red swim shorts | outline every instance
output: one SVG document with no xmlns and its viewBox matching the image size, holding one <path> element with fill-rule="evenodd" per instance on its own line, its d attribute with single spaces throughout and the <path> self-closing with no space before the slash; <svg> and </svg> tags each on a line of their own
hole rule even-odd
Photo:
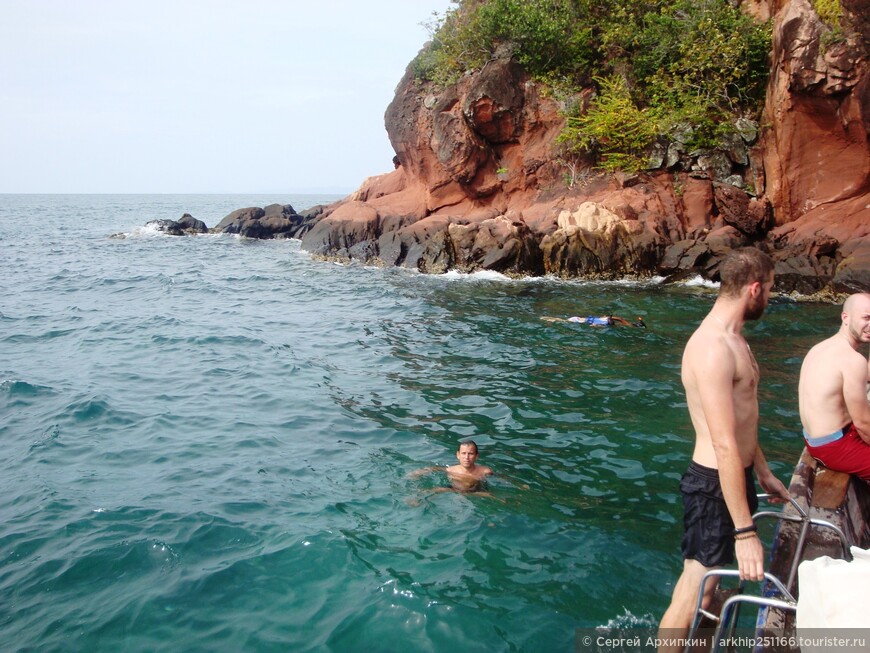
<svg viewBox="0 0 870 653">
<path fill-rule="evenodd" d="M 863 441 L 852 423 L 842 428 L 843 436 L 835 440 L 819 446 L 812 446 L 804 434 L 808 452 L 827 467 L 833 470 L 854 474 L 866 481 L 870 481 L 870 444 Z"/>
</svg>

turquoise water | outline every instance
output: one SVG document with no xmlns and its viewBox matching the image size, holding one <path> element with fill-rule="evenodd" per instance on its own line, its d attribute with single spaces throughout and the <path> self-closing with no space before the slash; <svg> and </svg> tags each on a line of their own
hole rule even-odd
<svg viewBox="0 0 870 653">
<path fill-rule="evenodd" d="M 303 209 L 332 198 L 309 196 L 0 196 L 0 267 L 5 289 L 0 307 L 0 648 L 5 651 L 573 651 L 576 628 L 653 625 L 665 609 L 679 568 L 680 509 L 677 484 L 691 451 L 691 435 L 678 375 L 682 347 L 716 293 L 701 285 L 663 286 L 656 283 L 590 283 L 453 274 L 437 276 L 312 261 L 296 241 L 250 241 L 231 236 L 166 237 L 141 228 L 150 220 L 191 214 L 212 226 L 235 208 L 279 202 Z M 800 359 L 809 346 L 837 328 L 837 307 L 775 299 L 763 321 L 746 330 L 762 369 L 762 441 L 774 472 L 787 481 L 800 450 L 795 392 Z M 496 470 L 491 497 L 433 492 L 443 477 L 406 478 L 417 467 L 452 463 L 457 441 L 470 436 L 480 444 L 482 462 Z M 539 316 L 606 313 L 647 319 L 648 331 L 544 323 Z"/>
</svg>

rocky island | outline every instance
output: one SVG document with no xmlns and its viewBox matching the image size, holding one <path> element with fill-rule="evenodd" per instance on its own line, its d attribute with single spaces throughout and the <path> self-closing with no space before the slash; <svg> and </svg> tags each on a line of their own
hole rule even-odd
<svg viewBox="0 0 870 653">
<path fill-rule="evenodd" d="M 496 50 L 485 64 L 447 85 L 421 80 L 410 64 L 385 115 L 386 130 L 396 154 L 392 172 L 367 179 L 355 193 L 337 202 L 298 214 L 289 206 L 239 209 L 211 230 L 258 238 L 301 237 L 303 249 L 327 258 L 413 268 L 425 272 L 492 270 L 511 275 L 549 275 L 585 278 L 614 278 L 693 274 L 716 280 L 719 259 L 732 248 L 755 244 L 775 259 L 778 291 L 821 296 L 870 289 L 870 0 L 840 0 L 842 31 L 836 39 L 825 38 L 831 30 L 808 0 L 748 0 L 740 3 L 742 12 L 772 24 L 772 49 L 763 109 L 758 119 L 736 117 L 728 140 L 712 149 L 690 149 L 680 133 L 673 132 L 650 148 L 643 170 L 602 170 L 591 157 L 568 155 L 558 143 L 567 119 L 566 103 L 575 102 L 582 112 L 596 93 L 592 86 L 569 100 L 549 92 L 526 71 L 509 46 Z"/>
</svg>

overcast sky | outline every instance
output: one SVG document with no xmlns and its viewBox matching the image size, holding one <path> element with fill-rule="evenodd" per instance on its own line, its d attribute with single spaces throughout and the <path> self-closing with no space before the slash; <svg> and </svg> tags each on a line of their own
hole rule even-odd
<svg viewBox="0 0 870 653">
<path fill-rule="evenodd" d="M 446 0 L 49 0 L 0 0 L 0 193 L 174 193 L 351 192 L 367 177 L 392 170 L 392 153 L 382 117 L 407 66 L 429 36 L 423 24 L 454 5 Z"/>
</svg>

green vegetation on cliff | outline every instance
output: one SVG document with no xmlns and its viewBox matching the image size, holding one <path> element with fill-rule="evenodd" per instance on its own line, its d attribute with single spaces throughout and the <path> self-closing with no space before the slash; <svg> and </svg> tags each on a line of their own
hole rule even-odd
<svg viewBox="0 0 870 653">
<path fill-rule="evenodd" d="M 839 0 L 812 0 L 812 4 L 817 14 L 826 24 L 835 29 L 839 28 L 839 23 L 843 13 Z"/>
<path fill-rule="evenodd" d="M 571 111 L 561 140 L 568 151 L 593 153 L 603 168 L 633 170 L 645 166 L 648 148 L 676 130 L 689 135 L 688 148 L 715 147 L 727 133 L 732 133 L 735 117 L 756 115 L 762 103 L 769 68 L 768 55 L 771 45 L 770 24 L 758 24 L 726 0 L 613 0 L 605 3 L 593 0 L 460 0 L 456 8 L 438 17 L 432 27 L 432 43 L 414 62 L 417 77 L 444 85 L 455 82 L 466 72 L 479 69 L 498 52 L 509 52 L 537 79 L 561 94 L 574 95 L 587 86 L 595 86 L 596 94 L 586 111 Z"/>
</svg>

